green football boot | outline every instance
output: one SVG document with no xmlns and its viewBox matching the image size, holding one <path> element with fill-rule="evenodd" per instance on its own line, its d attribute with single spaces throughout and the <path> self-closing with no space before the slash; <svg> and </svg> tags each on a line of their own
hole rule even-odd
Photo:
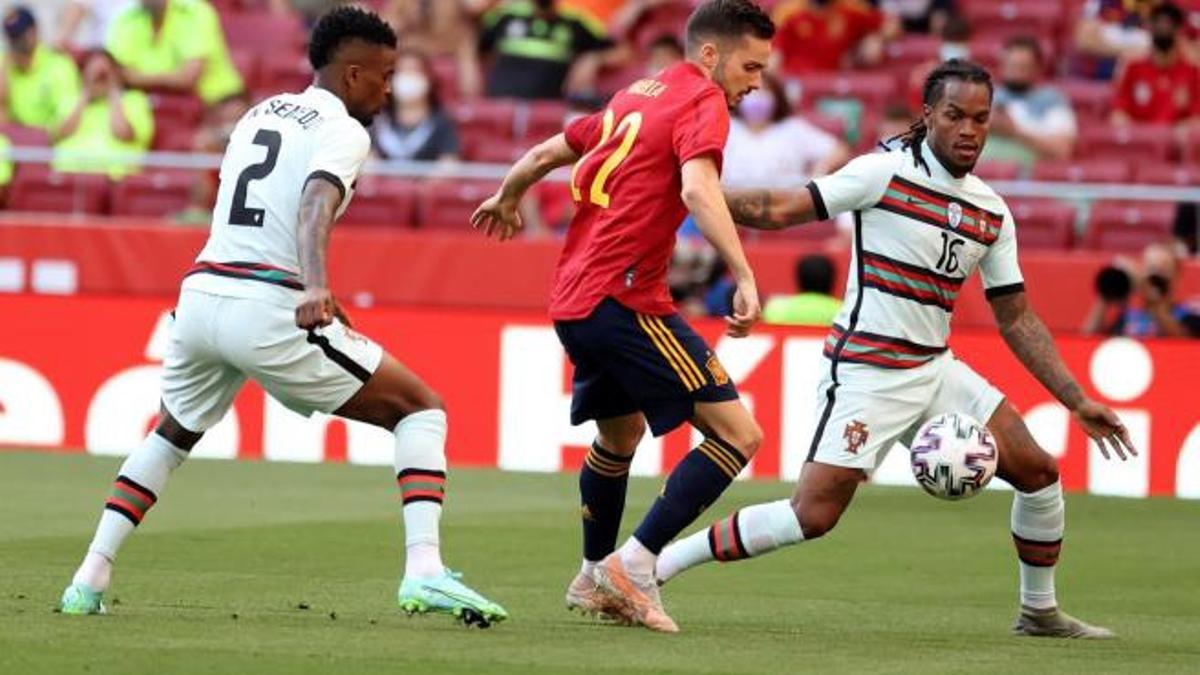
<svg viewBox="0 0 1200 675">
<path fill-rule="evenodd" d="M 497 603 L 492 602 L 461 582 L 462 575 L 447 569 L 441 576 L 418 578 L 404 577 L 398 592 L 398 603 L 401 609 L 409 614 L 442 613 L 451 615 L 468 626 L 477 625 L 483 629 L 508 618 L 508 612 Z"/>
<path fill-rule="evenodd" d="M 85 585 L 77 583 L 73 583 L 65 589 L 60 602 L 60 610 L 61 614 L 79 615 L 107 614 L 107 608 L 103 601 L 103 593 L 94 591 Z"/>
</svg>

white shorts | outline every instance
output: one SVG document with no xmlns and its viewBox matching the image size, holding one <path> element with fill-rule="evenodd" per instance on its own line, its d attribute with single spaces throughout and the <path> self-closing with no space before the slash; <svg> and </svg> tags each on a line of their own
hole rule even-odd
<svg viewBox="0 0 1200 675">
<path fill-rule="evenodd" d="M 873 472 L 896 442 L 907 446 L 923 422 L 937 415 L 949 412 L 963 412 L 985 425 L 1005 398 L 1000 391 L 949 352 L 945 352 L 927 364 L 907 370 L 892 370 L 865 365 L 840 362 L 837 366 L 837 383 L 832 379 L 832 368 L 827 368 L 818 385 L 817 425 L 808 455 L 810 461 Z"/>
<path fill-rule="evenodd" d="M 383 354 L 381 346 L 334 321 L 332 325 L 309 332 L 296 327 L 294 309 L 258 300 L 214 295 L 194 290 L 183 290 L 175 311 L 164 364 L 163 405 L 186 430 L 203 433 L 222 419 L 247 377 L 259 383 L 268 393 L 289 408 L 307 417 L 316 411 L 332 413 L 353 396 L 377 369 Z"/>
</svg>

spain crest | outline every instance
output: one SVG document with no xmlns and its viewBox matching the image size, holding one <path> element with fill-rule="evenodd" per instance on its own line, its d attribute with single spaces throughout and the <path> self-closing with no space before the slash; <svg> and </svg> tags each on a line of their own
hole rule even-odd
<svg viewBox="0 0 1200 675">
<path fill-rule="evenodd" d="M 948 223 L 951 228 L 957 229 L 962 220 L 963 212 L 961 204 L 955 202 L 951 202 L 948 207 L 947 211 Z"/>
<path fill-rule="evenodd" d="M 856 454 L 866 443 L 869 437 L 869 430 L 865 423 L 858 420 L 855 420 L 846 425 L 843 436 L 847 443 L 847 452 L 851 454 Z"/>
<path fill-rule="evenodd" d="M 706 367 L 712 376 L 715 384 L 718 386 L 725 386 L 730 380 L 727 372 L 717 358 L 715 353 L 708 358 L 706 363 Z"/>
</svg>

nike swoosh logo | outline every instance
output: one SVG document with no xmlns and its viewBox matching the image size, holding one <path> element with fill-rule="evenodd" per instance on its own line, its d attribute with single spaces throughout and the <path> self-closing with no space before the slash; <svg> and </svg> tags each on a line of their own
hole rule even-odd
<svg viewBox="0 0 1200 675">
<path fill-rule="evenodd" d="M 907 199 L 907 203 L 911 204 L 922 205 L 928 205 L 929 203 L 925 201 L 921 200 L 908 196 Z"/>
<path fill-rule="evenodd" d="M 431 586 L 423 586 L 422 588 L 426 591 L 432 594 L 439 594 L 454 601 L 471 606 L 478 606 L 478 603 L 474 599 L 464 596 L 457 595 Z"/>
</svg>

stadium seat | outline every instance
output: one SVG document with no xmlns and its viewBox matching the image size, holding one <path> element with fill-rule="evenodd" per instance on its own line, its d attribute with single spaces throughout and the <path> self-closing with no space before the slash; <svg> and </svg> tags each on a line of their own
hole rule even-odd
<svg viewBox="0 0 1200 675">
<path fill-rule="evenodd" d="M 985 30 L 1000 28 L 1031 34 L 1056 35 L 1062 16 L 1059 3 L 1042 0 L 972 0 L 961 4 L 964 16 L 975 29 L 977 34 Z"/>
<path fill-rule="evenodd" d="M 1015 180 L 1020 177 L 1022 168 L 1020 163 L 1013 161 L 1001 161 L 993 160 L 979 162 L 973 171 L 974 174 L 987 181 L 998 180 Z"/>
<path fill-rule="evenodd" d="M 565 103 L 557 101 L 535 101 L 518 110 L 516 127 L 518 131 L 516 137 L 538 142 L 563 131 L 569 109 Z"/>
<path fill-rule="evenodd" d="M 417 195 L 421 189 L 421 184 L 411 179 L 376 176 L 365 176 L 359 179 L 352 202 L 340 222 L 353 226 L 379 226 L 409 228 L 414 225 Z"/>
<path fill-rule="evenodd" d="M 1176 210 L 1176 204 L 1164 202 L 1096 202 L 1092 206 L 1085 238 L 1085 247 L 1097 250 L 1132 253 L 1142 250 L 1146 245 L 1170 238 Z"/>
<path fill-rule="evenodd" d="M 1143 160 L 1161 161 L 1169 159 L 1174 152 L 1176 140 L 1174 130 L 1169 127 L 1140 125 L 1105 125 L 1083 127 L 1080 131 L 1076 155 L 1083 158 L 1108 158 L 1139 162 Z"/>
<path fill-rule="evenodd" d="M 0 136 L 6 137 L 12 146 L 35 147 L 50 147 L 49 135 L 43 130 L 38 128 L 6 123 L 0 125 Z"/>
<path fill-rule="evenodd" d="M 241 76 L 246 90 L 254 90 L 258 88 L 259 84 L 259 56 L 255 51 L 244 49 L 230 49 L 230 56 L 235 68 Z"/>
<path fill-rule="evenodd" d="M 95 174 L 66 174 L 53 171 L 44 165 L 25 165 L 19 169 L 14 177 L 8 205 L 8 210 L 53 213 L 79 213 L 91 215 L 102 215 L 108 213 L 110 182 L 106 176 Z"/>
<path fill-rule="evenodd" d="M 259 62 L 258 90 L 262 98 L 285 92 L 303 92 L 313 82 L 313 72 L 306 56 L 297 53 L 285 52 L 263 54 Z"/>
<path fill-rule="evenodd" d="M 1069 249 L 1073 245 L 1077 212 L 1074 206 L 1059 201 L 1047 199 L 1012 199 L 1008 203 L 1015 222 L 1019 249 Z"/>
<path fill-rule="evenodd" d="M 195 177 L 194 173 L 188 171 L 170 170 L 155 170 L 127 177 L 114 185 L 112 193 L 111 212 L 117 216 L 165 217 L 183 210 L 189 205 Z"/>
<path fill-rule="evenodd" d="M 1110 115 L 1113 97 L 1113 92 L 1111 83 L 1079 79 L 1060 80 L 1053 83 L 1070 101 L 1076 115 L 1084 120 L 1107 120 Z"/>
<path fill-rule="evenodd" d="M 1175 185 L 1187 187 L 1194 187 L 1200 184 L 1200 166 L 1193 164 L 1156 163 L 1138 163 L 1135 173 L 1136 183 L 1160 185 Z"/>
<path fill-rule="evenodd" d="M 431 229 L 451 229 L 466 232 L 469 228 L 470 216 L 481 202 L 495 192 L 499 185 L 499 181 L 475 180 L 431 180 L 425 184 L 418 196 L 419 227 Z"/>
<path fill-rule="evenodd" d="M 531 138 L 527 141 L 520 141 L 475 133 L 461 136 L 461 156 L 468 161 L 507 164 L 511 164 L 520 158 L 531 145 L 538 142 Z"/>
<path fill-rule="evenodd" d="M 151 149 L 157 151 L 169 151 L 184 152 L 194 150 L 197 129 L 195 125 L 181 124 L 164 117 L 157 120 Z"/>
<path fill-rule="evenodd" d="M 998 67 L 1004 52 L 1005 46 L 1010 39 L 1017 36 L 1028 35 L 1029 31 L 1011 27 L 1006 28 L 1002 26 L 986 29 L 971 39 L 971 53 L 972 57 L 991 70 L 994 77 L 998 76 L 999 71 Z M 1047 74 L 1052 73 L 1057 62 L 1056 58 L 1057 50 L 1053 34 L 1042 34 L 1034 33 L 1044 57 L 1045 70 Z"/>
<path fill-rule="evenodd" d="M 157 125 L 161 125 L 165 122 L 185 126 L 197 126 L 203 117 L 204 109 L 200 99 L 190 94 L 174 94 L 156 93 L 149 96 Z"/>
<path fill-rule="evenodd" d="M 1034 168 L 1032 179 L 1039 181 L 1087 183 L 1114 183 L 1127 182 L 1131 174 L 1130 162 L 1117 160 L 1093 160 L 1085 162 L 1065 161 L 1041 161 Z"/>
<path fill-rule="evenodd" d="M 939 59 L 940 39 L 930 35 L 905 35 L 888 43 L 886 47 L 887 65 L 890 68 L 894 66 L 899 69 L 910 69 L 925 62 Z"/>
<path fill-rule="evenodd" d="M 306 37 L 300 21 L 295 16 L 280 15 L 267 11 L 225 13 L 220 16 L 227 44 L 260 53 L 277 55 L 286 54 L 301 55 L 306 41 Z"/>
<path fill-rule="evenodd" d="M 481 99 L 460 102 L 451 109 L 451 114 L 461 135 L 479 132 L 493 135 L 501 138 L 510 139 L 514 138 L 514 124 L 516 105 L 511 99 Z"/>
<path fill-rule="evenodd" d="M 843 73 L 819 73 L 807 74 L 798 78 L 801 90 L 801 102 L 806 108 L 825 98 L 842 99 L 846 98 L 859 100 L 867 107 L 883 107 L 897 95 L 897 84 L 893 76 L 886 73 L 847 72 Z"/>
<path fill-rule="evenodd" d="M 457 58 L 453 56 L 446 57 L 433 57 L 429 61 L 434 80 L 433 85 L 440 101 L 443 106 L 450 106 L 459 100 L 459 66 Z"/>
</svg>

